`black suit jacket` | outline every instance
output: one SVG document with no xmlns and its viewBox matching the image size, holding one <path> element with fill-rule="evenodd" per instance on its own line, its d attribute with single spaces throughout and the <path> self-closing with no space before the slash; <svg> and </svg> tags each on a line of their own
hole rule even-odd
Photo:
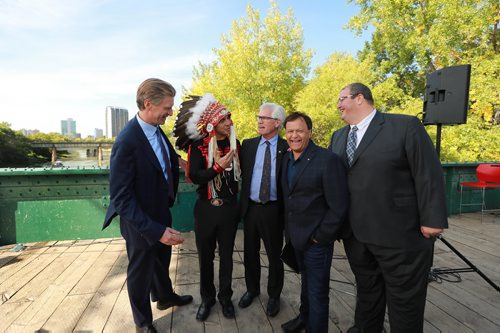
<svg viewBox="0 0 500 333">
<path fill-rule="evenodd" d="M 251 183 L 257 150 L 261 137 L 261 136 L 252 138 L 244 140 L 242 144 L 240 155 L 240 159 L 242 175 L 242 179 L 240 196 L 241 210 L 241 215 L 244 219 L 248 208 Z M 286 154 L 288 147 L 287 141 L 278 136 L 276 159 L 276 182 L 278 201 L 280 204 L 282 201 L 282 193 L 280 180 L 281 174 L 281 167 L 283 158 Z"/>
<path fill-rule="evenodd" d="M 354 155 L 353 163 L 348 172 L 348 182 L 350 197 L 349 219 L 352 232 L 359 241 L 388 247 L 407 248 L 423 247 L 432 243 L 432 239 L 425 239 L 420 232 L 420 226 L 447 228 L 447 216 L 444 181 L 442 168 L 431 140 L 425 130 L 416 117 L 393 114 L 384 114 L 377 112 L 366 131 Z M 333 133 L 330 146 L 332 151 L 340 155 L 347 166 L 346 148 L 347 138 L 350 128 L 346 126 Z"/>
<path fill-rule="evenodd" d="M 300 157 L 301 161 L 292 184 L 288 185 L 288 165 L 290 161 L 287 155 L 283 162 L 282 188 L 285 205 L 285 230 L 295 248 L 302 251 L 306 249 L 313 238 L 321 244 L 329 244 L 338 238 L 341 227 L 345 221 L 348 208 L 348 196 L 345 166 L 338 156 L 327 150 L 316 145 L 311 141 Z"/>
<path fill-rule="evenodd" d="M 135 116 L 123 129 L 118 136 L 113 146 L 110 163 L 110 202 L 102 229 L 107 227 L 115 216 L 119 215 L 122 222 L 129 223 L 138 234 L 132 235 L 123 235 L 127 241 L 144 240 L 150 245 L 155 244 L 162 236 L 166 228 L 172 225 L 171 215 L 169 209 L 173 204 L 168 197 L 168 184 L 165 178 L 159 162 L 150 144 Z M 167 143 L 170 154 L 171 167 L 174 180 L 174 193 L 177 193 L 179 178 L 179 168 L 177 154 L 162 130 L 162 135 Z"/>
</svg>

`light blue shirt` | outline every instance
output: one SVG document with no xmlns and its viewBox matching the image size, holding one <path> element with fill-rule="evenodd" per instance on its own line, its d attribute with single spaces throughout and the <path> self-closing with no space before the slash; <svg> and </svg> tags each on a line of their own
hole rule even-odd
<svg viewBox="0 0 500 333">
<path fill-rule="evenodd" d="M 168 183 L 168 176 L 165 167 L 166 167 L 161 148 L 157 139 L 156 131 L 159 130 L 158 126 L 154 126 L 144 122 L 137 113 L 136 118 L 143 131 L 151 146 L 160 164 L 164 174 L 165 178 Z M 170 152 L 162 135 L 161 137 L 162 141 L 168 156 L 170 162 Z"/>
<path fill-rule="evenodd" d="M 252 176 L 251 180 L 250 195 L 250 199 L 256 202 L 260 202 L 259 195 L 265 154 L 266 146 L 265 139 L 261 137 L 257 150 L 255 158 L 255 162 Z M 276 135 L 269 140 L 270 144 L 271 158 L 271 178 L 270 201 L 276 201 L 277 199 L 276 168 L 276 161 L 277 149 L 278 135 Z"/>
</svg>

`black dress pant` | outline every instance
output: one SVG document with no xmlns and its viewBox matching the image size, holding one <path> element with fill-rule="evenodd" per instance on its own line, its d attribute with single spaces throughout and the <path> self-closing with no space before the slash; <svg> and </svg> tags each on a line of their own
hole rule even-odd
<svg viewBox="0 0 500 333">
<path fill-rule="evenodd" d="M 126 242 L 127 255 L 129 262 L 127 272 L 127 286 L 129 299 L 135 324 L 140 327 L 146 326 L 152 323 L 152 318 L 151 301 L 167 301 L 171 299 L 174 294 L 171 280 L 169 276 L 169 268 L 171 257 L 171 247 L 158 242 L 151 246 L 128 222 L 121 221 L 120 226 L 121 232 Z"/>
<path fill-rule="evenodd" d="M 200 293 L 202 301 L 208 301 L 216 298 L 216 289 L 214 283 L 214 263 L 216 246 L 218 246 L 219 257 L 220 261 L 219 266 L 219 288 L 218 299 L 222 301 L 230 300 L 233 293 L 231 285 L 232 280 L 233 260 L 232 256 L 239 215 L 239 208 L 235 197 L 234 200 L 226 201 L 220 206 L 213 206 L 208 200 L 198 199 L 194 207 L 195 229 L 196 244 L 198 252 L 200 272 Z"/>
<path fill-rule="evenodd" d="M 261 238 L 267 254 L 269 265 L 269 270 L 267 282 L 267 291 L 270 298 L 279 298 L 283 288 L 284 272 L 283 263 L 280 258 L 281 252 L 283 245 L 283 223 L 279 215 L 279 205 L 274 202 L 263 205 L 250 202 L 244 222 L 244 256 L 245 278 L 247 291 L 255 295 L 260 293 L 260 278 L 261 274 L 260 255 Z"/>
<path fill-rule="evenodd" d="M 353 236 L 343 241 L 349 262 L 356 279 L 357 289 L 357 299 L 355 313 L 355 326 L 367 333 L 377 333 L 382 332 L 386 306 L 387 304 L 391 333 L 419 333 L 423 332 L 424 313 L 429 273 L 432 254 L 432 245 L 424 248 L 412 249 L 389 248 L 360 242 Z"/>
</svg>

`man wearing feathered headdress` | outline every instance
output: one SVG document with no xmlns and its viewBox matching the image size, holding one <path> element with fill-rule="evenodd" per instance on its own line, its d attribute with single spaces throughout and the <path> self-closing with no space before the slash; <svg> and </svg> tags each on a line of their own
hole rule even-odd
<svg viewBox="0 0 500 333">
<path fill-rule="evenodd" d="M 234 242 L 239 216 L 239 209 L 237 200 L 238 182 L 240 178 L 239 147 L 232 122 L 230 118 L 231 113 L 211 95 L 207 93 L 201 97 L 197 96 L 192 96 L 181 104 L 174 130 L 177 147 L 188 152 L 188 164 L 187 173 L 188 177 L 193 183 L 198 184 L 198 197 L 194 209 L 195 233 L 200 269 L 200 285 L 201 303 L 196 316 L 197 320 L 204 321 L 208 318 L 211 308 L 215 303 L 216 291 L 214 283 L 214 262 L 216 242 L 218 246 L 220 260 L 219 273 L 219 291 L 217 297 L 222 306 L 223 315 L 227 318 L 233 318 L 235 314 L 231 298 L 233 293 L 231 285 L 233 264 L 232 259 Z"/>
</svg>

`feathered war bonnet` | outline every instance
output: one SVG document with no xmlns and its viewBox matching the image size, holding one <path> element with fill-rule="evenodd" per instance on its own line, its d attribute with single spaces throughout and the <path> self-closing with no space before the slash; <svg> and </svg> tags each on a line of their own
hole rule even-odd
<svg viewBox="0 0 500 333">
<path fill-rule="evenodd" d="M 217 101 L 211 93 L 206 93 L 202 96 L 189 96 L 189 99 L 182 102 L 174 126 L 173 133 L 176 138 L 176 147 L 189 153 L 190 147 L 193 142 L 197 140 L 204 139 L 204 144 L 208 144 L 207 164 L 208 168 L 212 167 L 215 162 L 214 157 L 217 152 L 217 142 L 215 134 L 215 126 L 223 119 L 231 115 L 231 112 L 223 105 Z M 238 154 L 234 154 L 233 160 L 234 178 L 238 182 L 241 174 Z M 231 122 L 231 130 L 229 139 L 230 143 L 230 149 L 237 151 L 236 136 L 233 124 Z M 212 180 L 209 185 L 209 198 L 216 198 L 217 194 L 213 186 Z"/>
</svg>

